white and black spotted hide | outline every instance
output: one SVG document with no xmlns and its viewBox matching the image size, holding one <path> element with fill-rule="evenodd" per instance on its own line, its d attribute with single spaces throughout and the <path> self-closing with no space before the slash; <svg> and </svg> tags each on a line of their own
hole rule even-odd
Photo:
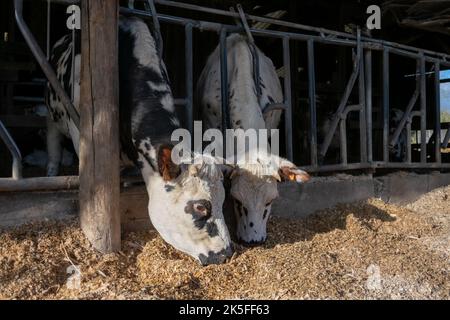
<svg viewBox="0 0 450 320">
<path fill-rule="evenodd" d="M 144 179 L 149 197 L 148 211 L 153 225 L 163 238 L 170 244 L 193 257 L 203 264 L 220 263 L 232 254 L 230 238 L 223 218 L 222 209 L 224 198 L 224 191 L 220 169 L 214 162 L 200 162 L 195 165 L 180 166 L 173 163 L 171 157 L 172 144 L 170 139 L 173 131 L 181 126 L 175 112 L 173 97 L 164 63 L 158 56 L 154 40 L 147 25 L 141 19 L 121 17 L 119 27 L 119 89 L 120 137 L 122 150 L 139 168 Z M 48 122 L 49 175 L 57 174 L 60 159 L 60 136 L 65 135 L 71 138 L 76 150 L 78 150 L 79 134 L 53 91 L 49 90 L 47 102 L 51 115 Z M 72 72 L 71 44 L 65 36 L 54 47 L 52 58 L 59 79 L 69 93 L 72 84 L 68 75 Z M 75 58 L 75 88 L 79 87 L 79 59 Z M 79 92 L 76 88 L 75 106 L 78 107 Z"/>
<path fill-rule="evenodd" d="M 264 112 L 269 104 L 282 103 L 283 99 L 281 85 L 272 62 L 265 54 L 258 49 L 259 61 L 261 95 L 259 101 L 253 73 L 253 58 L 248 44 L 245 37 L 235 34 L 227 37 L 227 56 L 230 118 L 232 129 L 274 129 L 278 127 L 282 111 L 278 109 Z M 230 193 L 234 202 L 234 211 L 236 218 L 236 235 L 239 240 L 248 244 L 265 242 L 266 238 L 266 224 L 270 214 L 272 201 L 278 197 L 277 181 L 283 178 L 300 182 L 306 181 L 309 177 L 292 163 L 284 159 L 283 165 L 275 168 L 267 174 L 258 174 L 265 168 L 253 168 L 247 171 L 246 165 L 236 167 L 231 176 L 231 184 Z M 197 89 L 197 93 L 202 115 L 203 125 L 206 129 L 213 128 L 221 129 L 221 87 L 219 46 L 209 57 L 200 77 Z M 261 154 L 264 159 L 268 154 Z"/>
</svg>

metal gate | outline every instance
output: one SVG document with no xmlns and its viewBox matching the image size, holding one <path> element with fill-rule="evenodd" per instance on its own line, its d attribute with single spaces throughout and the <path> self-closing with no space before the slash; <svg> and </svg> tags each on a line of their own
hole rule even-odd
<svg viewBox="0 0 450 320">
<path fill-rule="evenodd" d="M 450 163 L 441 163 L 441 147 L 447 147 L 450 137 L 449 128 L 441 145 L 441 135 L 439 89 L 440 91 L 439 73 L 442 67 L 450 67 L 450 55 L 362 36 L 359 28 L 356 35 L 298 24 L 265 17 L 247 15 L 240 9 L 236 12 L 198 6 L 190 4 L 163 0 L 147 0 L 147 10 L 139 10 L 121 7 L 120 14 L 127 16 L 135 16 L 152 21 L 155 29 L 155 37 L 162 51 L 162 39 L 159 32 L 159 22 L 183 26 L 185 35 L 185 79 L 186 89 L 185 96 L 174 100 L 176 104 L 185 107 L 187 128 L 192 132 L 193 126 L 193 48 L 192 35 L 194 29 L 218 33 L 220 37 L 221 83 L 227 83 L 226 37 L 230 34 L 237 32 L 249 34 L 253 37 L 274 38 L 282 41 L 284 71 L 284 107 L 286 158 L 293 160 L 293 126 L 292 115 L 293 105 L 292 100 L 290 44 L 294 41 L 305 42 L 307 47 L 309 118 L 310 128 L 308 138 L 310 149 L 309 165 L 302 167 L 310 172 L 336 171 L 358 169 L 393 168 L 424 168 L 435 169 L 450 168 Z M 353 69 L 336 110 L 331 120 L 331 128 L 319 146 L 317 139 L 317 118 L 315 58 L 315 44 L 333 45 L 353 48 L 356 53 L 353 60 Z M 404 115 L 394 133 L 389 135 L 389 60 L 391 55 L 398 55 L 416 61 L 416 88 L 406 108 Z M 373 161 L 372 114 L 372 55 L 374 51 L 382 52 L 383 110 L 383 136 L 382 143 L 383 161 Z M 18 25 L 33 54 L 43 70 L 49 81 L 74 119 L 79 118 L 69 98 L 56 78 L 55 74 L 22 17 L 22 0 L 15 0 L 15 14 Z M 286 32 L 267 29 L 251 29 L 244 23 L 240 25 L 225 24 L 208 21 L 195 20 L 179 16 L 156 14 L 154 3 L 163 6 L 201 12 L 234 19 L 249 20 L 287 28 L 296 31 Z M 427 162 L 426 119 L 427 114 L 426 97 L 426 63 L 433 63 L 435 104 L 433 108 L 436 118 L 433 137 L 434 145 L 434 162 Z M 359 113 L 359 142 L 360 158 L 358 162 L 349 163 L 347 159 L 347 115 L 351 112 Z M 5 128 L 0 121 L 0 137 L 7 145 L 13 157 L 13 179 L 21 178 L 21 158 L 19 150 Z M 406 160 L 402 162 L 389 162 L 389 146 L 395 144 L 402 130 L 406 130 L 407 134 Z M 420 162 L 411 162 L 411 122 L 414 117 L 420 118 Z M 322 165 L 320 159 L 325 156 L 338 127 L 340 139 L 340 164 Z M 228 107 L 228 86 L 221 85 L 223 129 L 230 127 Z M 358 87 L 358 104 L 348 105 L 349 96 L 357 83 Z M 418 111 L 413 110 L 417 100 L 421 106 Z M 0 191 L 5 189 L 5 184 L 1 184 Z M 61 187 L 61 183 L 55 182 L 55 186 Z M 45 178 L 51 181 L 58 178 Z"/>
</svg>

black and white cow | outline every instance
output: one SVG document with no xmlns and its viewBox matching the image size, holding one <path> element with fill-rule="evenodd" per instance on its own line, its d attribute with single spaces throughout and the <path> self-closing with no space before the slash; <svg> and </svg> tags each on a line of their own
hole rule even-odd
<svg viewBox="0 0 450 320">
<path fill-rule="evenodd" d="M 172 147 L 171 135 L 180 125 L 174 109 L 174 102 L 165 66 L 163 62 L 158 56 L 154 40 L 147 25 L 141 19 L 121 17 L 119 27 L 120 135 L 122 150 L 139 168 L 144 179 L 149 197 L 148 210 L 152 224 L 165 240 L 177 249 L 189 254 L 203 264 L 220 263 L 232 254 L 231 240 L 223 218 L 222 207 L 225 196 L 221 168 L 212 161 L 200 161 L 195 164 L 177 165 L 172 161 L 171 154 Z M 57 175 L 61 154 L 59 141 L 62 134 L 72 139 L 78 153 L 79 133 L 54 92 L 50 89 L 47 99 L 51 117 L 48 122 L 48 150 L 49 154 L 48 175 Z M 68 92 L 72 90 L 71 74 L 72 70 L 72 44 L 69 37 L 63 37 L 53 48 L 52 62 L 57 70 L 58 77 Z M 79 89 L 80 55 L 75 56 L 75 71 L 74 105 L 78 107 Z"/>
<path fill-rule="evenodd" d="M 230 117 L 232 129 L 277 129 L 282 111 L 265 108 L 270 104 L 283 103 L 283 96 L 281 86 L 272 61 L 258 49 L 259 61 L 261 95 L 259 100 L 253 74 L 253 58 L 246 38 L 237 34 L 227 37 L 227 55 Z M 295 180 L 300 183 L 309 179 L 307 173 L 299 169 L 292 163 L 285 159 L 277 158 L 275 162 L 274 156 L 267 154 L 259 154 L 258 158 L 262 164 L 238 164 L 231 175 L 231 188 L 230 192 L 235 202 L 234 209 L 237 221 L 237 238 L 244 243 L 263 243 L 266 239 L 266 225 L 271 209 L 272 202 L 278 197 L 277 182 L 283 179 Z M 209 57 L 207 63 L 202 72 L 197 87 L 197 91 L 204 127 L 221 129 L 221 90 L 220 67 L 220 50 L 218 46 Z M 272 164 L 267 167 L 268 162 Z"/>
</svg>

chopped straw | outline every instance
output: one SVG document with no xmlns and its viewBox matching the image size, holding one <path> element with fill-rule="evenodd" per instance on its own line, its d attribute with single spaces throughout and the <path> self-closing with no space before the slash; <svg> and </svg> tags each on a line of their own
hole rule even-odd
<svg viewBox="0 0 450 320">
<path fill-rule="evenodd" d="M 237 245 L 235 255 L 225 264 L 202 267 L 191 258 L 168 245 L 152 230 L 124 235 L 122 252 L 115 254 L 101 255 L 92 248 L 81 231 L 76 221 L 33 223 L 0 232 L 0 298 L 11 299 L 228 299 L 450 299 L 450 293 L 450 199 L 450 187 L 445 187 L 426 195 L 414 203 L 405 207 L 390 205 L 375 199 L 350 205 L 341 205 L 299 220 L 291 220 L 271 217 L 268 224 L 269 240 L 261 247 L 247 248 Z M 67 269 L 72 265 L 79 273 L 79 287 L 69 286 Z M 57 243 L 61 243 L 61 250 L 54 250 Z"/>
</svg>

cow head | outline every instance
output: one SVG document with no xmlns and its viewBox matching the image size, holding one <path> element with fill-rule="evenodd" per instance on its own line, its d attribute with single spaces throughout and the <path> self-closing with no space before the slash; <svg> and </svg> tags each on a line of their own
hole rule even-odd
<svg viewBox="0 0 450 320">
<path fill-rule="evenodd" d="M 171 147 L 161 146 L 157 152 L 158 173 L 148 179 L 147 185 L 149 196 L 149 212 L 152 223 L 164 240 L 179 250 L 188 254 L 204 265 L 224 262 L 226 258 L 231 256 L 233 252 L 231 245 L 231 240 L 223 218 L 222 207 L 225 196 L 223 184 L 223 178 L 220 165 L 216 164 L 213 157 L 197 159 L 196 164 L 177 165 L 171 160 Z"/>
<path fill-rule="evenodd" d="M 259 244 L 265 242 L 267 236 L 266 229 L 267 221 L 271 212 L 271 207 L 273 202 L 278 196 L 277 183 L 281 181 L 295 181 L 300 184 L 309 180 L 309 175 L 304 171 L 299 169 L 290 161 L 274 156 L 270 156 L 270 165 L 264 161 L 258 164 L 248 164 L 238 165 L 233 171 L 230 176 L 231 180 L 231 193 L 234 203 L 234 210 L 237 222 L 237 229 L 236 231 L 238 240 L 246 244 Z"/>
</svg>

